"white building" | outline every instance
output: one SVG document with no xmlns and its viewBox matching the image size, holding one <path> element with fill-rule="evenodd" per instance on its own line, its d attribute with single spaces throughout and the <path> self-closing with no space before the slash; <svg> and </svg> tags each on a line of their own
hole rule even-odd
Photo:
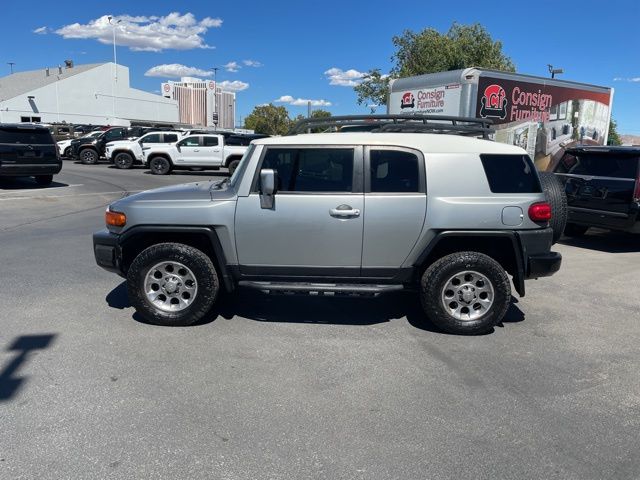
<svg viewBox="0 0 640 480">
<path fill-rule="evenodd" d="M 73 66 L 70 62 L 69 66 L 44 68 L 39 70 L 19 72 L 0 78 L 0 122 L 12 123 L 27 122 L 62 122 L 101 125 L 120 125 L 129 126 L 132 121 L 144 122 L 175 123 L 179 121 L 177 101 L 129 87 L 129 71 L 127 67 L 109 62 Z"/>
<path fill-rule="evenodd" d="M 235 128 L 235 116 L 236 98 L 235 93 L 223 91 L 220 87 L 216 87 L 215 82 L 189 77 L 182 77 L 180 82 L 169 81 L 161 85 L 162 94 L 167 98 L 177 101 L 178 105 L 180 122 L 186 124 L 205 126 L 215 126 L 219 128 L 230 129 Z"/>
</svg>

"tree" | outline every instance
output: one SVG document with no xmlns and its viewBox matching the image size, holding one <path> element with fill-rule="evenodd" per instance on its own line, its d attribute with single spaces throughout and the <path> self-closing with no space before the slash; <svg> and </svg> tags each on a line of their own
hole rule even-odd
<svg viewBox="0 0 640 480">
<path fill-rule="evenodd" d="M 313 110 L 311 113 L 311 118 L 325 118 L 330 117 L 332 116 L 331 112 L 321 109 L 316 109 L 318 110 Z"/>
<path fill-rule="evenodd" d="M 245 128 L 254 130 L 257 133 L 271 135 L 284 135 L 289 129 L 291 125 L 291 121 L 287 109 L 283 106 L 276 106 L 272 104 L 255 106 L 253 111 L 245 118 Z"/>
<path fill-rule="evenodd" d="M 610 122 L 608 136 L 607 141 L 607 145 L 616 146 L 622 145 L 622 140 L 617 130 L 617 122 L 611 118 Z"/>
<path fill-rule="evenodd" d="M 454 23 L 444 35 L 431 27 L 417 33 L 407 29 L 402 35 L 393 37 L 392 42 L 396 50 L 391 58 L 393 65 L 390 75 L 393 79 L 416 75 L 474 67 L 486 68 L 514 72 L 515 67 L 511 59 L 502 52 L 502 42 L 494 41 L 482 24 L 463 25 Z M 381 74 L 379 69 L 372 69 L 364 76 L 362 82 L 354 88 L 358 96 L 357 100 L 358 104 L 372 103 L 377 104 L 387 104 L 389 78 Z"/>
</svg>

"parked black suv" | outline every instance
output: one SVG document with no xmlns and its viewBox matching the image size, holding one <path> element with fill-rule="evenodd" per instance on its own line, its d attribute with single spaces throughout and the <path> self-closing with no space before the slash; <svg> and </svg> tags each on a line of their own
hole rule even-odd
<svg viewBox="0 0 640 480">
<path fill-rule="evenodd" d="M 43 126 L 28 124 L 0 124 L 0 177 L 9 176 L 33 176 L 40 185 L 46 186 L 52 182 L 53 175 L 59 173 L 62 167 L 62 162 L 58 154 L 57 146 L 48 128 Z"/>
<path fill-rule="evenodd" d="M 640 233 L 640 147 L 610 147 L 580 146 L 567 149 L 553 170 L 561 179 L 564 184 L 568 202 L 568 218 L 565 230 L 565 235 L 574 236 L 585 234 L 589 227 L 594 227 Z"/>
<path fill-rule="evenodd" d="M 78 159 L 84 164 L 96 164 L 105 154 L 106 143 L 119 140 L 134 139 L 153 129 L 149 127 L 112 127 L 96 138 L 82 138 L 71 141 L 71 157 Z"/>
</svg>

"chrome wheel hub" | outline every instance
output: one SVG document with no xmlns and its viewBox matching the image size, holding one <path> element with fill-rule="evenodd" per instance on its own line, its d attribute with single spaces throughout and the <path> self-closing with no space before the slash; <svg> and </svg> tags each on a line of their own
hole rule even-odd
<svg viewBox="0 0 640 480">
<path fill-rule="evenodd" d="M 486 314 L 492 306 L 494 301 L 494 290 L 492 284 L 486 276 L 475 271 L 463 271 L 454 275 L 446 282 L 441 294 L 442 303 L 446 311 L 456 319 L 466 321 L 475 320 Z"/>
<path fill-rule="evenodd" d="M 198 285 L 194 274 L 189 268 L 180 262 L 170 261 L 166 261 L 157 264 L 150 269 L 145 277 L 144 287 L 147 300 L 153 305 L 160 310 L 170 312 L 174 312 L 183 310 L 193 303 L 197 294 Z"/>
</svg>

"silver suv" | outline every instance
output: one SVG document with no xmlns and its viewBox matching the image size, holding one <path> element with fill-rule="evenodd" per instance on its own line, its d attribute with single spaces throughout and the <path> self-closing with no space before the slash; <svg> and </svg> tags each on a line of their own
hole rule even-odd
<svg viewBox="0 0 640 480">
<path fill-rule="evenodd" d="M 487 135 L 486 121 L 444 118 L 436 121 L 397 116 L 341 117 L 304 121 L 290 135 L 253 141 L 230 180 L 201 182 L 156 189 L 127 197 L 110 204 L 106 213 L 107 229 L 93 234 L 94 250 L 97 264 L 126 278 L 131 303 L 144 318 L 153 323 L 165 325 L 189 325 L 205 317 L 212 308 L 220 291 L 244 287 L 267 292 L 305 293 L 315 295 L 374 295 L 405 289 L 417 290 L 428 319 L 447 332 L 470 334 L 485 332 L 501 321 L 511 301 L 510 274 L 516 291 L 524 296 L 524 280 L 551 275 L 560 268 L 561 255 L 551 251 L 554 230 L 548 225 L 553 213 L 533 164 L 523 149 L 470 136 Z M 298 134 L 332 127 L 335 133 Z M 366 131 L 349 131 L 343 127 L 364 126 Z"/>
</svg>

